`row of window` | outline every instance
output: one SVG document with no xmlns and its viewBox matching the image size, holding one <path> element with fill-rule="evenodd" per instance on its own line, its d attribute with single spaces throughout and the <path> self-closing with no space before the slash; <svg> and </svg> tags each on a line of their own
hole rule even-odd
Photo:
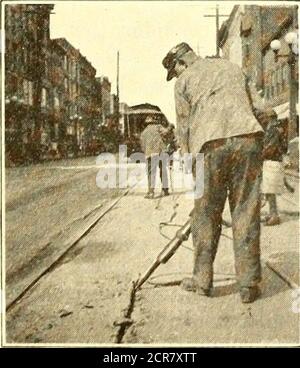
<svg viewBox="0 0 300 368">
<path fill-rule="evenodd" d="M 23 13 L 23 15 L 19 15 L 16 17 L 10 16 L 6 16 L 5 23 L 5 27 L 7 31 L 12 35 L 17 35 L 22 38 L 29 38 L 32 40 L 37 40 L 39 37 L 39 42 L 46 42 L 49 38 L 49 20 L 46 18 L 42 20 L 42 23 L 38 24 L 37 19 L 32 19 L 28 13 Z"/>
<path fill-rule="evenodd" d="M 32 106 L 33 104 L 33 82 L 25 79 L 23 81 L 23 99 L 25 104 L 28 105 Z M 46 107 L 49 100 L 49 93 L 46 88 L 42 88 L 41 97 L 41 107 Z M 59 98 L 55 93 L 53 103 L 54 101 L 54 107 L 55 109 L 59 109 L 60 105 Z"/>
<path fill-rule="evenodd" d="M 23 81 L 23 96 L 25 104 L 29 105 L 33 105 L 33 82 L 29 81 L 25 79 Z"/>
<path fill-rule="evenodd" d="M 65 92 L 69 93 L 69 94 L 71 98 L 75 98 L 79 93 L 79 84 L 73 82 L 67 78 L 64 79 L 64 84 Z"/>
<path fill-rule="evenodd" d="M 79 80 L 80 76 L 80 73 L 79 68 L 76 62 L 76 60 L 68 59 L 67 55 L 64 55 L 64 59 L 63 66 L 66 71 L 68 71 L 69 75 L 73 78 L 75 78 Z"/>
<path fill-rule="evenodd" d="M 25 104 L 29 105 L 33 105 L 33 82 L 25 79 L 23 81 L 23 99 Z M 46 107 L 49 100 L 49 92 L 46 88 L 42 88 L 41 101 L 41 105 L 42 107 Z M 60 105 L 60 101 L 58 93 L 54 90 L 54 95 L 53 99 L 54 107 L 55 108 L 59 109 Z M 76 85 L 72 85 L 72 90 L 73 90 L 71 94 L 76 97 Z"/>
<path fill-rule="evenodd" d="M 268 75 L 268 79 L 266 80 L 265 91 L 265 96 L 266 100 L 269 100 L 279 95 L 287 89 L 289 81 L 289 68 L 288 64 L 280 64 L 279 66 Z"/>
</svg>

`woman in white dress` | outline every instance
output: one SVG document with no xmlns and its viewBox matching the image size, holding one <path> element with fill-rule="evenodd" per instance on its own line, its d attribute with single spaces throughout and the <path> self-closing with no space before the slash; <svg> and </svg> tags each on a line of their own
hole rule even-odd
<svg viewBox="0 0 300 368">
<path fill-rule="evenodd" d="M 260 121 L 265 131 L 264 147 L 263 152 L 264 161 L 263 168 L 263 177 L 261 191 L 264 195 L 269 205 L 269 213 L 265 219 L 265 225 L 269 226 L 280 225 L 280 217 L 278 212 L 276 196 L 282 194 L 284 187 L 284 169 L 282 159 L 287 147 L 285 137 L 285 131 L 282 123 L 277 118 L 277 113 L 273 110 L 269 110 Z"/>
</svg>

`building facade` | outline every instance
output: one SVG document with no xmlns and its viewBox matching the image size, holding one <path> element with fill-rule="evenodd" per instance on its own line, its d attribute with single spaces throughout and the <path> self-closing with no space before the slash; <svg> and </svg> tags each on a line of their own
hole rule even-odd
<svg viewBox="0 0 300 368">
<path fill-rule="evenodd" d="M 53 39 L 53 42 L 56 46 L 63 50 L 62 58 L 59 63 L 62 67 L 64 99 L 64 115 L 60 120 L 62 126 L 61 131 L 64 131 L 64 138 L 63 151 L 64 155 L 73 154 L 77 155 L 79 151 L 80 131 L 80 122 L 82 118 L 80 110 L 80 61 L 81 55 L 79 51 L 64 38 Z"/>
<path fill-rule="evenodd" d="M 223 57 L 238 65 L 242 68 L 243 58 L 242 39 L 240 31 L 241 24 L 242 18 L 244 14 L 244 6 L 240 5 L 236 5 L 233 9 L 228 20 L 223 23 L 219 32 L 219 46 L 222 50 L 222 57 Z"/>
<path fill-rule="evenodd" d="M 49 124 L 50 97 L 49 66 L 50 56 L 49 52 L 51 43 L 49 33 L 50 13 L 54 5 L 31 5 L 20 4 L 16 5 L 5 5 L 5 125 L 6 147 L 6 162 L 21 162 L 27 158 L 38 160 L 41 155 L 41 144 L 45 136 L 44 132 Z"/>
<path fill-rule="evenodd" d="M 101 92 L 102 104 L 101 108 L 102 112 L 102 124 L 107 125 L 109 117 L 111 114 L 111 82 L 110 82 L 108 77 L 104 76 L 102 76 L 98 78 L 98 80 L 101 86 Z"/>
<path fill-rule="evenodd" d="M 298 54 L 294 55 L 295 65 L 291 66 L 289 61 L 290 49 L 284 38 L 290 31 L 297 32 L 298 28 L 298 21 L 297 6 L 278 6 L 240 5 L 234 7 L 228 21 L 223 24 L 219 32 L 220 46 L 222 47 L 223 57 L 227 58 L 241 66 L 249 82 L 253 84 L 262 97 L 266 107 L 274 108 L 280 120 L 284 120 L 289 130 L 294 123 L 290 117 L 290 111 L 291 99 L 298 97 Z M 271 49 L 271 42 L 276 39 L 282 44 L 277 54 Z M 299 133 L 299 124 L 291 130 L 295 131 L 289 135 L 289 140 Z M 232 45 L 240 45 L 236 48 Z"/>
<path fill-rule="evenodd" d="M 63 157 L 67 157 L 67 148 L 65 143 L 67 139 L 68 116 L 68 110 L 70 103 L 70 99 L 67 86 L 66 79 L 68 79 L 67 58 L 67 53 L 65 48 L 55 40 L 52 40 L 51 47 L 50 79 L 52 86 L 52 104 L 53 108 L 52 112 L 53 120 L 52 118 L 53 123 L 51 126 L 50 137 L 49 137 L 52 143 L 54 151 L 58 151 Z"/>
<path fill-rule="evenodd" d="M 113 106 L 110 91 L 110 83 L 107 77 L 102 85 L 96 78 L 96 70 L 92 65 L 79 51 L 64 38 L 50 39 L 49 30 L 50 14 L 55 5 L 22 5 L 5 5 L 5 121 L 6 157 L 8 165 L 36 161 L 43 159 L 65 157 L 84 154 L 89 141 L 99 134 L 99 127 L 103 118 L 102 109 L 102 90 L 107 91 L 104 95 L 105 117 L 110 115 L 110 111 Z"/>
<path fill-rule="evenodd" d="M 147 103 L 130 107 L 125 104 L 120 105 L 118 96 L 111 92 L 111 83 L 108 77 L 96 77 L 96 68 L 65 38 L 50 39 L 49 30 L 50 15 L 55 5 L 5 5 L 5 38 L 6 43 L 5 54 L 5 132 L 7 165 L 26 163 L 40 160 L 91 154 L 117 150 L 119 144 L 127 140 L 139 142 L 140 133 L 145 127 L 145 118 L 149 115 L 157 115 L 163 124 L 167 124 L 167 120 L 158 107 Z"/>
<path fill-rule="evenodd" d="M 97 128 L 99 121 L 99 117 L 97 114 L 97 108 L 96 101 L 97 103 L 95 84 L 96 70 L 88 60 L 84 57 L 80 55 L 79 62 L 79 89 L 77 98 L 78 104 L 78 108 L 77 113 L 79 117 L 77 133 L 77 143 L 79 146 L 80 152 L 84 154 L 87 146 Z"/>
</svg>

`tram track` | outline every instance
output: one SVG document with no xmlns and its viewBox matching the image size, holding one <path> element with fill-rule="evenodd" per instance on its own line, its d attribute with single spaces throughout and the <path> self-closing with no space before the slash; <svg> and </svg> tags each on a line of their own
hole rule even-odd
<svg viewBox="0 0 300 368">
<path fill-rule="evenodd" d="M 55 267 L 62 263 L 69 253 L 74 250 L 77 244 L 88 235 L 93 228 L 98 224 L 101 219 L 114 209 L 117 204 L 134 189 L 143 178 L 141 178 L 132 185 L 123 190 L 117 197 L 107 203 L 103 203 L 99 204 L 78 218 L 75 219 L 57 234 L 52 234 L 51 239 L 47 239 L 43 245 L 38 247 L 39 251 L 36 255 L 38 257 L 33 257 L 24 265 L 20 268 L 15 270 L 6 277 L 6 282 L 5 289 L 7 289 L 7 280 L 13 279 L 13 276 L 20 278 L 18 272 L 23 272 L 21 276 L 27 275 L 34 272 L 34 276 L 30 274 L 26 283 L 22 276 L 17 287 L 14 282 L 10 282 L 10 288 L 13 288 L 13 296 L 8 297 L 6 292 L 6 311 L 9 312 L 17 303 L 21 301 L 34 286 L 47 274 L 55 269 Z M 45 256 L 44 252 L 50 252 L 52 257 L 51 262 Z M 124 188 L 124 184 L 119 187 Z"/>
<path fill-rule="evenodd" d="M 28 292 L 48 273 L 55 269 L 56 266 L 62 262 L 65 258 L 76 246 L 84 237 L 88 235 L 93 228 L 97 225 L 99 221 L 115 207 L 133 188 L 132 187 L 125 190 L 115 199 L 108 205 L 99 213 L 94 216 L 91 221 L 87 223 L 84 227 L 79 230 L 74 238 L 64 244 L 62 251 L 57 255 L 53 261 L 42 269 L 16 296 L 6 304 L 6 312 L 9 312 L 17 303 L 21 301 Z M 95 207 L 94 209 L 84 216 L 83 215 L 83 219 L 88 217 L 95 211 Z M 102 205 L 97 207 L 103 207 Z"/>
</svg>

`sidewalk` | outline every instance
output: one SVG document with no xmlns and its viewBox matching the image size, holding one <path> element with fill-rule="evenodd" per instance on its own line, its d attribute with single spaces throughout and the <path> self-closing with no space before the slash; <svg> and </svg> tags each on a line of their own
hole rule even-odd
<svg viewBox="0 0 300 368">
<path fill-rule="evenodd" d="M 179 191 L 174 195 L 160 199 L 144 200 L 143 190 L 137 188 L 134 192 L 123 198 L 116 208 L 108 214 L 78 246 L 65 262 L 44 277 L 27 296 L 7 317 L 7 342 L 44 343 L 74 343 L 113 344 L 115 331 L 114 323 L 128 304 L 131 282 L 147 269 L 168 240 L 159 233 L 159 223 L 168 221 L 173 213 L 173 224 L 183 224 L 193 206 L 192 200 Z M 191 293 L 184 292 L 179 286 L 157 287 L 149 282 L 137 293 L 132 318 L 135 322 L 126 332 L 122 343 L 147 344 L 258 344 L 299 343 L 299 315 L 292 312 L 292 290 L 269 269 L 263 265 L 262 298 L 250 305 L 241 305 L 234 278 L 234 266 L 231 236 L 231 229 L 224 229 L 220 244 L 215 265 L 215 290 L 212 298 L 203 298 Z M 279 200 L 283 223 L 278 227 L 262 228 L 262 256 L 263 262 L 273 256 L 283 252 L 289 259 L 297 257 L 298 245 L 298 203 L 296 194 L 285 193 Z M 181 246 L 168 263 L 158 268 L 150 281 L 161 283 L 180 280 L 192 272 L 193 252 Z M 168 236 L 174 235 L 176 227 L 166 227 L 161 230 Z M 192 243 L 190 239 L 183 245 L 192 248 Z M 228 208 L 224 218 L 229 220 Z"/>
</svg>

